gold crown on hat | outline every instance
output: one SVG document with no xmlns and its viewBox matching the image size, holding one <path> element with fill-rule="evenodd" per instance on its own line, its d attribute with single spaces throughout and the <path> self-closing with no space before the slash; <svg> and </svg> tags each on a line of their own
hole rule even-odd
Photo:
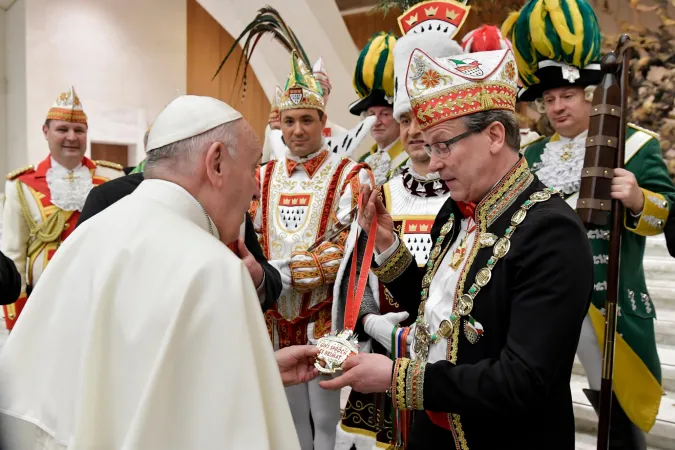
<svg viewBox="0 0 675 450">
<path fill-rule="evenodd" d="M 407 9 L 402 15 L 398 17 L 398 23 L 403 35 L 420 32 L 435 31 L 439 31 L 453 38 L 457 32 L 462 26 L 468 15 L 470 7 L 458 1 L 450 0 L 434 0 L 420 2 Z"/>
<path fill-rule="evenodd" d="M 279 101 L 279 112 L 295 109 L 315 109 L 323 112 L 325 107 L 321 89 L 311 71 L 298 56 L 294 49 L 291 55 L 291 70 L 283 93 Z"/>
<path fill-rule="evenodd" d="M 59 95 L 53 105 L 48 112 L 47 116 L 47 120 L 59 120 L 77 123 L 87 123 L 87 117 L 83 110 L 82 105 L 73 87 L 71 86 L 70 90 Z"/>
<path fill-rule="evenodd" d="M 418 48 L 412 53 L 406 78 L 406 85 L 413 111 L 422 131 L 445 121 L 482 111 L 495 110 L 504 110 L 515 111 L 518 78 L 515 59 L 510 49 L 473 53 L 442 58 L 432 58 Z"/>
</svg>

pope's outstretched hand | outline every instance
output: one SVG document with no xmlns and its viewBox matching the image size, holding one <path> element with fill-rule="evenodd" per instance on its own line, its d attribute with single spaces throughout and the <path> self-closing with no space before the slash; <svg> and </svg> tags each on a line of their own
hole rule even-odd
<svg viewBox="0 0 675 450">
<path fill-rule="evenodd" d="M 333 379 L 320 382 L 320 386 L 325 389 L 332 390 L 338 390 L 348 385 L 358 392 L 363 393 L 384 392 L 390 389 L 393 370 L 393 361 L 386 356 L 374 353 L 360 353 L 350 357 L 342 364 L 343 374 Z"/>
<path fill-rule="evenodd" d="M 394 226 L 392 218 L 383 203 L 379 196 L 379 192 L 371 189 L 367 184 L 361 187 L 360 195 L 362 196 L 361 209 L 358 215 L 358 224 L 366 233 L 370 233 L 370 227 L 373 217 L 376 216 L 378 225 L 377 232 L 375 239 L 375 246 L 379 252 L 385 252 L 395 241 L 393 230 Z"/>
<path fill-rule="evenodd" d="M 275 356 L 283 383 L 285 387 L 306 383 L 314 379 L 318 375 L 318 371 L 314 366 L 315 359 L 318 352 L 318 347 L 310 345 L 297 345 L 295 346 L 286 347 L 275 352 Z"/>
</svg>

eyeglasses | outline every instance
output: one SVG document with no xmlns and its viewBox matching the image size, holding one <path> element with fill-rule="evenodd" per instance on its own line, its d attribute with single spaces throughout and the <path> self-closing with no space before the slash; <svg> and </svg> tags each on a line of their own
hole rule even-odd
<svg viewBox="0 0 675 450">
<path fill-rule="evenodd" d="M 471 135 L 477 132 L 475 131 L 467 131 L 463 133 L 448 140 L 435 143 L 428 145 L 424 145 L 425 152 L 430 156 L 433 154 L 442 159 L 446 158 L 450 154 L 451 150 L 451 146 Z"/>
</svg>

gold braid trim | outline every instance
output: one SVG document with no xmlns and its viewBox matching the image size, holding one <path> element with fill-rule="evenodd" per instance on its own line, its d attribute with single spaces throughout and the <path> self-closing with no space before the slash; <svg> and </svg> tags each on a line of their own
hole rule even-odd
<svg viewBox="0 0 675 450">
<path fill-rule="evenodd" d="M 425 371 L 427 366 L 426 362 L 421 360 L 414 361 L 414 382 L 416 386 L 416 395 L 413 401 L 412 409 L 420 410 L 424 410 L 424 392 L 423 388 L 424 384 Z"/>
<path fill-rule="evenodd" d="M 399 358 L 398 370 L 395 374 L 396 382 L 396 390 L 395 395 L 397 406 L 399 410 L 405 410 L 407 405 L 406 404 L 406 390 L 405 381 L 407 373 L 406 370 L 410 362 L 410 360 L 406 358 Z"/>
<path fill-rule="evenodd" d="M 41 224 L 37 224 L 31 215 L 23 190 L 23 183 L 17 180 L 17 192 L 22 211 L 30 232 L 30 236 L 34 238 L 28 247 L 27 255 L 29 258 L 33 255 L 39 253 L 47 244 L 58 241 L 65 228 L 66 219 L 63 210 L 58 209 L 52 214 Z"/>
<path fill-rule="evenodd" d="M 380 266 L 376 268 L 372 268 L 372 272 L 376 275 L 381 282 L 385 283 L 389 283 L 393 281 L 403 273 L 413 260 L 413 257 L 401 239 L 399 239 L 399 245 L 394 253 Z"/>
<path fill-rule="evenodd" d="M 103 160 L 96 160 L 94 161 L 97 166 L 99 166 L 114 169 L 119 171 L 123 171 L 123 166 L 117 163 L 112 162 Z"/>
<path fill-rule="evenodd" d="M 17 177 L 25 173 L 33 170 L 34 166 L 33 165 L 29 165 L 29 166 L 24 167 L 11 172 L 6 176 L 7 180 L 11 181 L 15 179 Z"/>
</svg>

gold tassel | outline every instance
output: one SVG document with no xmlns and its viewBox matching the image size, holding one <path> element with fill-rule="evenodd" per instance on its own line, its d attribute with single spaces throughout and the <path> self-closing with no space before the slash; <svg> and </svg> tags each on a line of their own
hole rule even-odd
<svg viewBox="0 0 675 450">
<path fill-rule="evenodd" d="M 488 110 L 492 109 L 494 107 L 494 103 L 488 91 L 483 88 L 482 89 L 480 93 L 480 98 L 481 110 L 485 111 Z"/>
</svg>

